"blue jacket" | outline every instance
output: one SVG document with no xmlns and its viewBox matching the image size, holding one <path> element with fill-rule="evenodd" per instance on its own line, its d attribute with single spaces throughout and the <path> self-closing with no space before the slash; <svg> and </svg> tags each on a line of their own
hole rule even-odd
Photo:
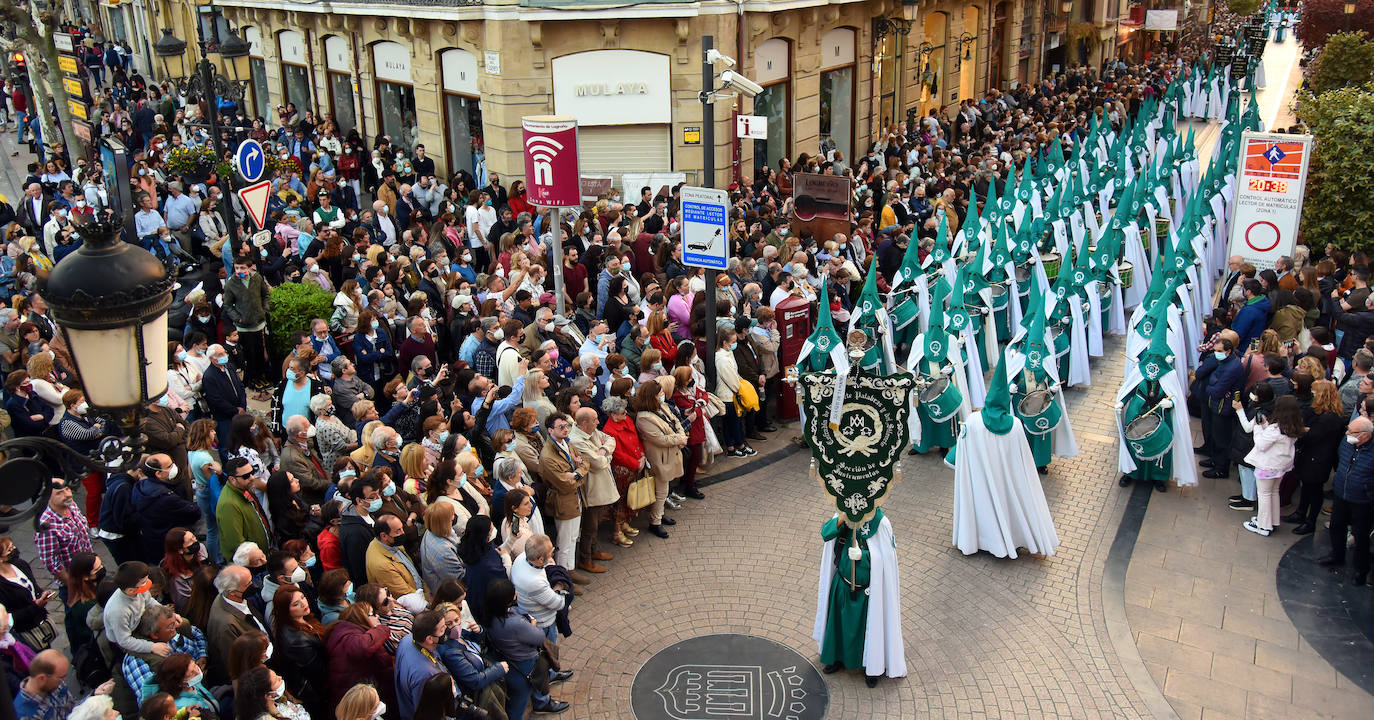
<svg viewBox="0 0 1374 720">
<path fill-rule="evenodd" d="M 416 637 L 412 633 L 400 642 L 396 651 L 394 678 L 399 714 L 401 718 L 413 718 L 424 684 L 431 676 L 445 672 L 445 668 L 429 658 L 416 643 Z"/>
<path fill-rule="evenodd" d="M 1340 446 L 1334 479 L 1333 488 L 1336 497 L 1351 503 L 1368 503 L 1374 500 L 1374 443 L 1368 442 L 1358 447 L 1343 441 Z"/>
<path fill-rule="evenodd" d="M 50 420 L 54 412 L 53 408 L 35 394 L 31 394 L 27 399 L 15 393 L 6 394 L 4 402 L 5 409 L 9 413 L 16 436 L 40 436 L 48 429 Z M 44 416 L 39 420 L 34 420 L 30 417 L 35 414 Z"/>
<path fill-rule="evenodd" d="M 1232 323 L 1231 329 L 1239 335 L 1238 349 L 1244 349 L 1267 328 L 1270 303 L 1267 297 L 1261 296 L 1258 300 L 1243 306 L 1238 312 Z"/>
<path fill-rule="evenodd" d="M 356 368 L 358 377 L 367 382 L 374 382 L 377 378 L 377 364 L 394 355 L 389 339 L 384 329 L 378 329 L 375 339 L 370 339 L 362 332 L 356 333 L 354 337 L 354 349 L 356 357 Z"/>
<path fill-rule="evenodd" d="M 438 654 L 446 668 L 456 681 L 461 691 L 474 698 L 487 686 L 502 679 L 506 673 L 498 664 L 487 665 L 482 656 L 478 642 L 481 634 L 464 631 L 462 640 L 447 640 L 438 646 Z"/>
<path fill-rule="evenodd" d="M 1234 392 L 1241 390 L 1245 374 L 1243 366 L 1239 356 L 1233 353 L 1223 361 L 1218 362 L 1213 355 L 1204 360 L 1198 371 L 1199 375 L 1203 374 L 1204 369 L 1208 370 L 1207 379 L 1207 393 L 1211 406 L 1215 408 L 1219 402 L 1224 401 L 1227 396 Z"/>
</svg>

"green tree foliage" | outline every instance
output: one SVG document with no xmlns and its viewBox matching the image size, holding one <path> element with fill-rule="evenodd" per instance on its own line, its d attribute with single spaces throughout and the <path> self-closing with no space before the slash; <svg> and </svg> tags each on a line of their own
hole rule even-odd
<svg viewBox="0 0 1374 720">
<path fill-rule="evenodd" d="M 1227 0 L 1227 7 L 1230 12 L 1239 16 L 1247 16 L 1255 12 L 1259 9 L 1260 4 L 1259 0 Z"/>
<path fill-rule="evenodd" d="M 1370 158 L 1374 158 L 1374 125 L 1368 121 L 1374 114 L 1374 83 L 1358 87 L 1346 87 L 1318 95 L 1305 93 L 1298 98 L 1297 116 L 1308 125 L 1315 141 L 1305 198 L 1301 226 L 1308 245 L 1317 248 L 1329 242 L 1348 248 L 1353 247 L 1374 224 L 1374 173 L 1369 172 Z"/>
<path fill-rule="evenodd" d="M 1370 42 L 1363 31 L 1350 33 L 1339 33 L 1329 36 L 1328 41 L 1319 54 L 1309 80 L 1309 87 L 1312 92 L 1318 94 L 1345 87 L 1362 85 L 1374 78 L 1374 42 Z"/>
<path fill-rule="evenodd" d="M 268 321 L 271 332 L 272 350 L 281 357 L 291 353 L 290 334 L 297 331 L 308 332 L 310 328 L 310 321 L 316 318 L 329 319 L 334 295 L 311 283 L 283 283 L 269 292 L 270 307 Z"/>
</svg>

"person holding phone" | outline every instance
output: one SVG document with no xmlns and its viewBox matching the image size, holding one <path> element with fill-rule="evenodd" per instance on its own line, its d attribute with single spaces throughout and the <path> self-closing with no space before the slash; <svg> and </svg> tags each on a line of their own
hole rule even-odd
<svg viewBox="0 0 1374 720">
<path fill-rule="evenodd" d="M 22 560 L 15 544 L 9 536 L 0 536 L 0 605 L 9 611 L 12 624 L 9 632 L 36 653 L 45 650 L 51 641 L 51 633 L 42 632 L 44 627 L 51 631 L 47 607 L 57 595 L 54 590 L 40 586 L 27 562 Z M 48 636 L 46 641 L 41 638 Z"/>
</svg>

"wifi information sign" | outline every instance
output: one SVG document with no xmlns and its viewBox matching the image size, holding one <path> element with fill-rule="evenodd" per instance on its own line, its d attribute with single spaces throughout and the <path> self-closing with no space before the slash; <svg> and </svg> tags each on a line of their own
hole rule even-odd
<svg viewBox="0 0 1374 720">
<path fill-rule="evenodd" d="M 728 225 L 729 199 L 727 191 L 708 188 L 684 186 L 680 190 L 683 254 L 683 262 L 689 266 L 726 271 L 729 251 Z"/>
<path fill-rule="evenodd" d="M 533 205 L 545 207 L 576 207 L 581 205 L 580 176 L 578 157 L 577 122 L 575 118 L 564 116 L 531 116 L 522 118 L 527 200 Z"/>
</svg>

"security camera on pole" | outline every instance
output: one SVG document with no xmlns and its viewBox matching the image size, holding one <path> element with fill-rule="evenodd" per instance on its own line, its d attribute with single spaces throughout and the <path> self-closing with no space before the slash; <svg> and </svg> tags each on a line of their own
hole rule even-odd
<svg viewBox="0 0 1374 720">
<path fill-rule="evenodd" d="M 703 170 L 700 190 L 705 191 L 714 187 L 715 159 L 715 122 L 713 103 L 718 95 L 733 93 L 752 98 L 762 91 L 762 87 L 733 70 L 725 70 L 717 77 L 714 69 L 717 64 L 731 69 L 737 62 L 715 49 L 713 35 L 704 35 L 702 39 L 702 89 L 699 95 L 702 106 L 702 130 Z M 714 387 L 715 379 L 714 357 L 716 344 L 715 295 L 717 267 L 715 263 L 695 263 L 687 256 L 688 248 L 684 247 L 685 264 L 706 268 L 705 341 L 708 350 L 702 354 L 709 386 Z M 728 237 L 722 237 L 722 245 L 727 256 L 729 250 Z M 727 217 L 729 205 L 728 194 L 725 199 Z M 684 203 L 688 196 L 684 187 Z M 723 86 L 716 87 L 717 78 Z M 710 199 L 703 198 L 709 205 Z"/>
</svg>

